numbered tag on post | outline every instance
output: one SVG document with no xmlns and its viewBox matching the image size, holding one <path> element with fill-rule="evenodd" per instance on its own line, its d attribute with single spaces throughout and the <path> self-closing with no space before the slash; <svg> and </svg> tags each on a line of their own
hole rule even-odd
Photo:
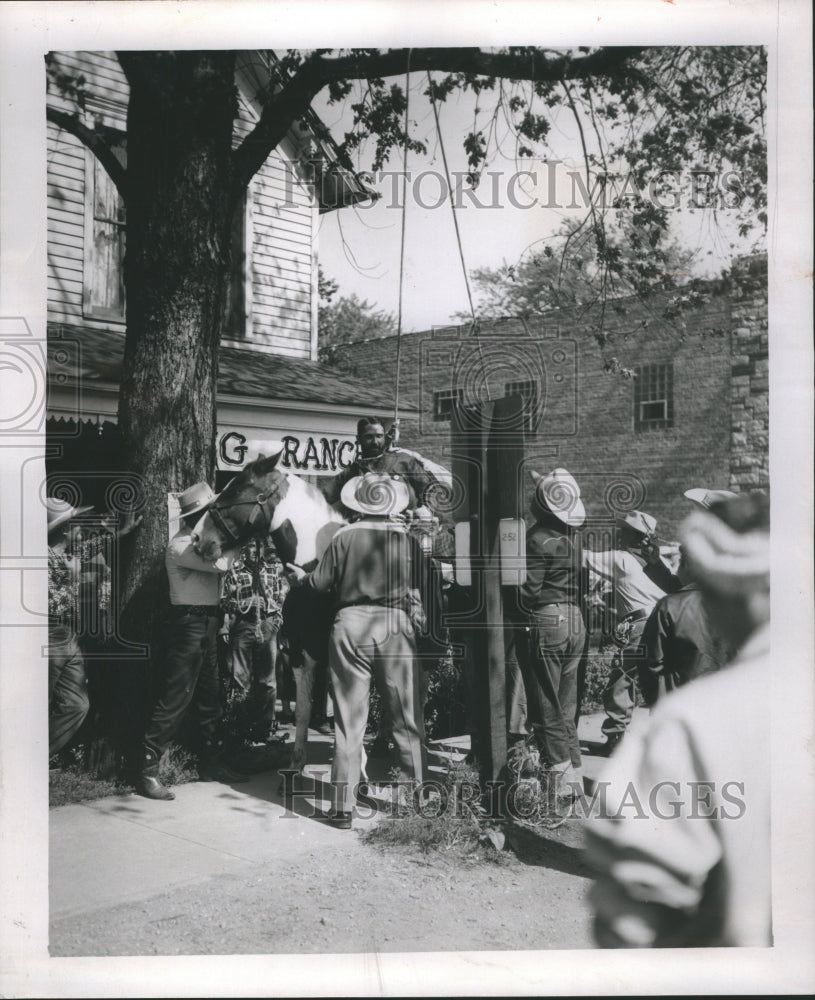
<svg viewBox="0 0 815 1000">
<path fill-rule="evenodd" d="M 470 586 L 472 582 L 470 551 L 470 523 L 466 521 L 455 523 L 455 582 L 461 586 Z"/>
<path fill-rule="evenodd" d="M 520 586 L 526 581 L 526 549 L 525 532 L 526 528 L 524 520 L 519 518 L 502 518 L 499 522 L 499 535 L 500 569 L 501 584 L 507 586 Z"/>
</svg>

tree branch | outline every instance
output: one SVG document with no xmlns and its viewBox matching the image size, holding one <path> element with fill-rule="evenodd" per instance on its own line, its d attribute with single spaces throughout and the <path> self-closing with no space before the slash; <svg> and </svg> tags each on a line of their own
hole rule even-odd
<svg viewBox="0 0 815 1000">
<path fill-rule="evenodd" d="M 144 57 L 144 53 L 121 50 L 116 50 L 116 56 L 119 63 L 131 88 L 133 87 L 134 83 L 143 80 Z"/>
<path fill-rule="evenodd" d="M 630 76 L 632 69 L 626 65 L 644 50 L 638 47 L 606 47 L 576 58 L 566 54 L 552 57 L 538 48 L 497 53 L 471 48 L 444 48 L 394 49 L 377 52 L 354 52 L 338 57 L 312 56 L 306 60 L 265 107 L 256 125 L 233 154 L 235 194 L 243 189 L 283 138 L 293 123 L 305 114 L 319 91 L 331 81 L 346 79 L 374 79 L 404 74 L 410 53 L 410 70 L 419 72 L 432 70 L 537 82 L 558 81 L 599 76 L 614 76 L 625 67 Z"/>
<path fill-rule="evenodd" d="M 110 177 L 123 201 L 127 201 L 127 173 L 120 161 L 100 132 L 90 128 L 79 119 L 78 115 L 64 112 L 54 108 L 49 105 L 46 109 L 47 120 L 77 138 L 94 154 Z"/>
</svg>

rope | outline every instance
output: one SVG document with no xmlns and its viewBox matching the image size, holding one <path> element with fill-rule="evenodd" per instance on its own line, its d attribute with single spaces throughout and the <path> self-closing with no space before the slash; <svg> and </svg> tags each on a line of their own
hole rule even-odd
<svg viewBox="0 0 815 1000">
<path fill-rule="evenodd" d="M 447 186 L 450 196 L 450 203 L 461 264 L 471 315 L 470 336 L 475 333 L 477 323 L 469 279 L 463 252 L 463 248 L 453 195 L 453 191 L 442 134 L 438 109 L 434 94 L 431 74 L 427 70 L 427 75 L 432 106 L 434 114 L 436 129 L 444 167 Z M 482 372 L 486 372 L 486 365 L 483 346 L 480 336 L 475 335 L 482 367 Z"/>
<path fill-rule="evenodd" d="M 453 192 L 445 149 L 440 124 L 438 109 L 433 90 L 432 78 L 427 70 L 427 77 L 439 144 L 441 151 L 447 186 L 450 196 L 451 211 L 454 223 L 456 237 L 465 285 L 472 318 L 473 328 L 476 322 L 474 306 L 463 253 L 462 241 L 453 198 Z"/>
<path fill-rule="evenodd" d="M 403 204 L 401 228 L 398 310 L 397 323 L 397 345 L 393 428 L 394 432 L 394 440 L 398 442 L 399 408 L 399 397 L 401 358 L 404 266 L 406 217 L 407 203 L 406 195 L 407 179 L 407 163 L 409 143 L 408 129 L 409 119 L 410 60 L 412 50 L 408 48 L 405 82 L 405 96 L 406 102 L 404 120 L 403 166 L 403 179 L 402 190 Z"/>
</svg>

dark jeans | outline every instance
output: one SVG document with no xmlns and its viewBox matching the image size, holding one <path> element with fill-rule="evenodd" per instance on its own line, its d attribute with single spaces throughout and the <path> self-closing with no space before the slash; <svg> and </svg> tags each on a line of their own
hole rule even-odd
<svg viewBox="0 0 815 1000">
<path fill-rule="evenodd" d="M 74 632 L 66 626 L 53 626 L 49 631 L 48 659 L 49 663 L 49 757 L 63 749 L 78 731 L 88 712 L 89 706 L 88 688 L 83 655 Z"/>
<path fill-rule="evenodd" d="M 216 618 L 187 614 L 171 619 L 168 628 L 169 632 L 159 696 L 146 729 L 144 740 L 159 756 L 163 753 L 179 729 L 187 709 L 193 704 L 197 713 L 199 730 L 205 749 L 211 752 L 215 744 L 221 712 L 216 643 L 217 635 L 217 623 Z"/>
<path fill-rule="evenodd" d="M 259 638 L 254 620 L 235 622 L 230 632 L 230 687 L 243 698 L 250 698 L 257 710 L 258 718 L 271 724 L 275 721 L 277 641 L 277 631 L 269 621 L 261 622 Z"/>
<path fill-rule="evenodd" d="M 575 767 L 582 765 L 575 722 L 578 694 L 578 669 L 583 652 L 586 632 L 580 609 L 571 603 L 548 604 L 530 616 L 530 659 L 542 720 L 540 726 L 536 727 L 543 754 L 548 763 L 556 764 L 570 760 Z"/>
<path fill-rule="evenodd" d="M 604 709 L 607 716 L 602 725 L 602 732 L 607 735 L 623 735 L 632 717 L 636 694 L 636 679 L 639 665 L 645 660 L 645 650 L 641 640 L 647 619 L 642 619 L 632 624 L 628 645 L 614 656 L 608 683 L 603 696 Z"/>
</svg>

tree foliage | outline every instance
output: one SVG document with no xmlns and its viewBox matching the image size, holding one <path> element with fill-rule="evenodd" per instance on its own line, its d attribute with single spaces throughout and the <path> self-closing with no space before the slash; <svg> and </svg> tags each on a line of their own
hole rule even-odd
<svg viewBox="0 0 815 1000">
<path fill-rule="evenodd" d="M 608 300 L 602 268 L 598 266 L 596 249 L 591 228 L 579 225 L 566 225 L 557 239 L 546 243 L 523 256 L 517 263 L 504 262 L 499 266 L 476 268 L 471 275 L 476 293 L 476 314 L 478 319 L 497 319 L 505 317 L 536 317 L 555 309 L 568 308 L 587 309 Z M 672 242 L 646 259 L 638 258 L 638 234 L 634 225 L 629 225 L 629 232 L 615 232 L 613 238 L 621 248 L 621 269 L 623 276 L 616 282 L 614 299 L 677 288 L 687 281 L 692 255 Z M 459 313 L 456 318 L 469 319 L 469 314 Z"/>
<path fill-rule="evenodd" d="M 319 304 L 318 309 L 318 336 L 320 361 L 333 362 L 337 347 L 360 341 L 396 335 L 397 329 L 396 317 L 353 293 L 349 296 L 337 295 L 338 285 L 319 268 L 318 277 Z"/>
</svg>

